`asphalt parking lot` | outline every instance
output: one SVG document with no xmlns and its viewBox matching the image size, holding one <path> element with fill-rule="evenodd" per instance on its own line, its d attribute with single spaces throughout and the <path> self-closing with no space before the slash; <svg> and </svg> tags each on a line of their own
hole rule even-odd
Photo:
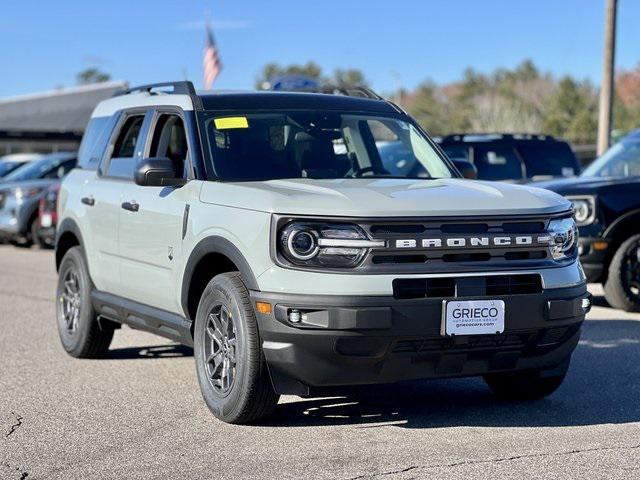
<svg viewBox="0 0 640 480">
<path fill-rule="evenodd" d="M 624 313 L 607 307 L 598 287 L 592 287 L 597 305 L 590 314 L 567 381 L 555 395 L 541 402 L 514 404 L 496 402 L 480 379 L 452 380 L 370 388 L 356 396 L 321 399 L 283 398 L 275 416 L 261 426 L 229 426 L 213 418 L 200 398 L 191 351 L 154 336 L 124 328 L 117 332 L 108 358 L 97 360 L 76 360 L 66 355 L 59 344 L 55 323 L 53 294 L 56 280 L 52 252 L 0 246 L 0 351 L 4 352 L 0 365 L 0 478 L 16 479 L 151 478 L 335 478 L 339 479 L 382 478 L 536 478 L 640 478 L 640 315 Z"/>
</svg>

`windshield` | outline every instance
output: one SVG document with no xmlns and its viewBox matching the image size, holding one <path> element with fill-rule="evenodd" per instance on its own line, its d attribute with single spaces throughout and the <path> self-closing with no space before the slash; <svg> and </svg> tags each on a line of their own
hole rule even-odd
<svg viewBox="0 0 640 480">
<path fill-rule="evenodd" d="M 211 114 L 206 116 L 205 125 L 209 146 L 216 174 L 221 180 L 238 181 L 253 181 L 298 178 L 333 179 L 344 178 L 451 178 L 454 174 L 425 137 L 415 126 L 404 120 L 388 117 L 330 112 L 318 112 L 298 111 L 225 117 Z M 394 144 L 402 153 L 401 158 L 388 159 L 386 146 Z M 419 168 L 404 169 L 405 164 L 417 165 Z"/>
<path fill-rule="evenodd" d="M 72 160 L 65 158 L 47 158 L 30 162 L 15 170 L 1 179 L 4 181 L 21 181 L 45 178 L 62 178 L 66 172 L 72 168 Z"/>
<path fill-rule="evenodd" d="M 627 177 L 640 176 L 640 139 L 636 138 L 623 140 L 610 148 L 601 156 L 594 161 L 589 167 L 584 170 L 582 176 L 589 177 Z"/>
<path fill-rule="evenodd" d="M 13 171 L 25 163 L 21 162 L 7 161 L 3 161 L 1 162 L 0 163 L 0 177 L 3 177 L 9 173 Z"/>
</svg>

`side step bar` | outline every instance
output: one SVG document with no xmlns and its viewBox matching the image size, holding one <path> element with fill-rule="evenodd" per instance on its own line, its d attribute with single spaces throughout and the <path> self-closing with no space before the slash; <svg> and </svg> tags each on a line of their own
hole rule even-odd
<svg viewBox="0 0 640 480">
<path fill-rule="evenodd" d="M 176 314 L 162 310 L 94 289 L 91 293 L 91 298 L 94 308 L 99 315 L 109 320 L 128 325 L 132 328 L 146 331 L 175 341 L 188 346 L 193 346 L 191 331 L 192 322 Z"/>
</svg>

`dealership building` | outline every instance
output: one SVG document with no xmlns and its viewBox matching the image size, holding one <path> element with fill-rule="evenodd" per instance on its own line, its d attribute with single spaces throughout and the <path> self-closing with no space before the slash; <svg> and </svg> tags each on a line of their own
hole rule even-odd
<svg viewBox="0 0 640 480">
<path fill-rule="evenodd" d="M 118 91 L 127 88 L 127 83 L 119 80 L 82 86 L 59 89 L 47 92 L 24 95 L 4 99 L 0 99 L 0 156 L 13 153 L 32 152 L 45 153 L 74 150 L 78 148 L 83 132 L 93 110 L 99 102 L 112 96 Z"/>
</svg>

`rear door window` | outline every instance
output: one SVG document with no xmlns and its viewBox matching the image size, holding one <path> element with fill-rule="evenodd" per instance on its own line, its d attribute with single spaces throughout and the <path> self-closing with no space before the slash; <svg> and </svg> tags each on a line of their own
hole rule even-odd
<svg viewBox="0 0 640 480">
<path fill-rule="evenodd" d="M 80 145 L 78 153 L 78 166 L 83 169 L 90 170 L 96 170 L 103 155 L 118 117 L 117 116 L 92 118 L 87 126 Z"/>
<path fill-rule="evenodd" d="M 133 179 L 133 175 L 135 166 L 135 152 L 144 119 L 144 114 L 132 115 L 127 118 L 123 124 L 114 143 L 113 152 L 107 166 L 106 176 L 129 179 Z"/>
<path fill-rule="evenodd" d="M 523 172 L 521 162 L 513 148 L 506 146 L 478 145 L 474 147 L 474 163 L 478 173 L 478 178 L 488 180 L 519 180 L 523 178 Z"/>
<path fill-rule="evenodd" d="M 469 161 L 469 150 L 467 146 L 457 145 L 446 145 L 441 147 L 443 150 L 450 159 L 454 161 L 459 160 Z"/>
</svg>

